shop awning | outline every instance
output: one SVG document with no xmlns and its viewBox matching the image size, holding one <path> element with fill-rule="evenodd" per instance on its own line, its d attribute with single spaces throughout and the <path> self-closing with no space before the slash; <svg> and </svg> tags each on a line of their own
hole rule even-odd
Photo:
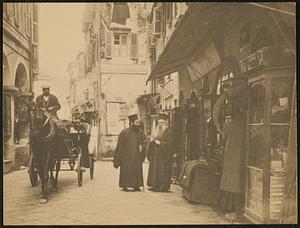
<svg viewBox="0 0 300 228">
<path fill-rule="evenodd" d="M 219 20 L 216 18 L 217 14 L 216 8 L 220 8 L 220 3 L 202 3 L 197 5 L 197 7 L 189 7 L 174 31 L 171 36 L 163 51 L 159 57 L 157 62 L 154 66 L 147 81 L 159 78 L 177 71 L 191 61 L 191 60 L 199 50 L 199 45 L 202 44 L 206 40 L 210 33 L 209 27 L 208 25 L 214 21 Z"/>
<path fill-rule="evenodd" d="M 222 20 L 222 16 L 226 11 L 226 6 L 232 6 L 227 3 L 190 3 L 189 7 L 175 30 L 172 34 L 163 51 L 160 55 L 149 76 L 147 82 L 156 79 L 160 78 L 177 71 L 191 62 L 191 61 L 199 51 L 205 44 L 211 34 L 215 24 L 220 20 Z M 285 9 L 276 9 L 287 12 L 287 14 L 292 14 L 291 6 L 286 6 Z M 262 5 L 256 4 L 257 7 L 279 7 L 276 5 L 272 5 L 271 3 Z M 239 4 L 245 4 L 244 2 Z"/>
</svg>

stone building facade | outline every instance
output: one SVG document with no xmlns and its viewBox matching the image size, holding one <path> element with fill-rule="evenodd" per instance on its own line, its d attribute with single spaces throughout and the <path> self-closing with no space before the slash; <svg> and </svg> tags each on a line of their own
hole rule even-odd
<svg viewBox="0 0 300 228">
<path fill-rule="evenodd" d="M 28 140 L 29 132 L 28 119 L 26 114 L 27 108 L 22 99 L 30 100 L 33 96 L 33 80 L 37 78 L 38 74 L 38 46 L 39 42 L 38 37 L 38 5 L 34 3 L 3 3 L 3 50 L 2 54 L 3 64 L 3 83 L 4 103 L 3 107 L 4 117 L 3 126 L 4 134 L 4 150 L 3 154 L 4 168 L 4 172 L 7 172 L 23 163 L 24 155 L 28 154 Z"/>
<path fill-rule="evenodd" d="M 139 95 L 146 93 L 146 85 L 147 73 L 149 70 L 145 39 L 147 35 L 146 18 L 146 14 L 149 9 L 149 3 L 86 3 L 82 20 L 82 29 L 85 39 L 84 62 L 80 65 L 84 67 L 84 72 L 80 80 L 73 80 L 69 97 L 71 112 L 85 102 L 93 104 L 96 115 L 93 123 L 98 129 L 98 144 L 99 146 L 97 154 L 98 158 L 111 157 L 114 151 L 119 133 L 123 129 L 128 126 L 127 115 L 130 110 L 135 109 L 137 112 L 136 104 L 136 100 Z M 77 63 L 70 68 L 76 68 Z M 81 100 L 75 100 L 79 96 Z"/>
</svg>

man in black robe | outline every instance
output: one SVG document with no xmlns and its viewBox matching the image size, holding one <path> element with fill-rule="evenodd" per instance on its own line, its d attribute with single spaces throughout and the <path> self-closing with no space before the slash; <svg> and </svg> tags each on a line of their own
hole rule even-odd
<svg viewBox="0 0 300 228">
<path fill-rule="evenodd" d="M 119 136 L 113 162 L 114 167 L 116 168 L 120 167 L 119 187 L 123 188 L 123 191 L 128 191 L 128 188 L 133 188 L 134 191 L 140 191 L 139 187 L 144 186 L 143 182 L 142 161 L 143 160 L 141 155 L 146 146 L 146 137 L 144 133 L 140 129 L 137 113 L 133 115 L 129 116 L 129 123 L 130 127 L 122 130 Z"/>
<path fill-rule="evenodd" d="M 149 166 L 149 170 L 148 174 L 147 185 L 150 187 L 149 190 L 158 191 L 168 192 L 170 187 L 171 182 L 172 170 L 172 163 L 173 147 L 172 149 L 173 143 L 173 139 L 171 131 L 167 127 L 167 115 L 163 114 L 159 114 L 158 123 L 154 136 L 150 138 L 150 143 L 148 148 L 147 157 L 150 163 Z"/>
</svg>

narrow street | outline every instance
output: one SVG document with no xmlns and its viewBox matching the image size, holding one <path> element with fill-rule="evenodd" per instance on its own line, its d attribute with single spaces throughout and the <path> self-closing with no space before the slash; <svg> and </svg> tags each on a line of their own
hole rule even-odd
<svg viewBox="0 0 300 228">
<path fill-rule="evenodd" d="M 50 194 L 48 204 L 40 204 L 39 200 L 40 188 L 40 184 L 36 187 L 32 188 L 30 184 L 26 169 L 4 175 L 4 202 L 3 206 L 4 210 L 4 225 L 57 225 L 70 224 L 74 225 L 78 224 L 93 225 L 118 224 L 214 224 L 229 223 L 226 219 L 209 206 L 191 204 L 182 197 L 181 187 L 176 185 L 172 185 L 170 193 L 160 193 L 147 190 L 139 192 L 122 192 L 118 187 L 118 176 L 119 170 L 114 169 L 110 161 L 97 161 L 95 164 L 95 178 L 90 181 L 88 172 L 84 173 L 83 186 L 78 188 L 76 173 L 63 171 L 59 176 L 59 189 L 55 193 L 50 186 L 49 190 Z M 144 182 L 146 182 L 148 163 L 144 163 Z"/>
</svg>

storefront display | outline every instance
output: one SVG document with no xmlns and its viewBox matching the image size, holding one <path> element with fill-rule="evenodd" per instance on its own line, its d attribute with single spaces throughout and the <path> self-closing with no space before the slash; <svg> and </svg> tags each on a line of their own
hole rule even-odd
<svg viewBox="0 0 300 228">
<path fill-rule="evenodd" d="M 288 66 L 274 67 L 265 68 L 258 72 L 253 72 L 246 75 L 249 79 L 250 93 L 248 110 L 247 139 L 248 137 L 247 150 L 246 183 L 245 216 L 252 221 L 256 223 L 268 223 L 279 220 L 280 212 L 284 190 L 286 170 L 286 159 L 288 152 L 288 144 L 292 85 L 294 74 L 293 68 Z"/>
</svg>

